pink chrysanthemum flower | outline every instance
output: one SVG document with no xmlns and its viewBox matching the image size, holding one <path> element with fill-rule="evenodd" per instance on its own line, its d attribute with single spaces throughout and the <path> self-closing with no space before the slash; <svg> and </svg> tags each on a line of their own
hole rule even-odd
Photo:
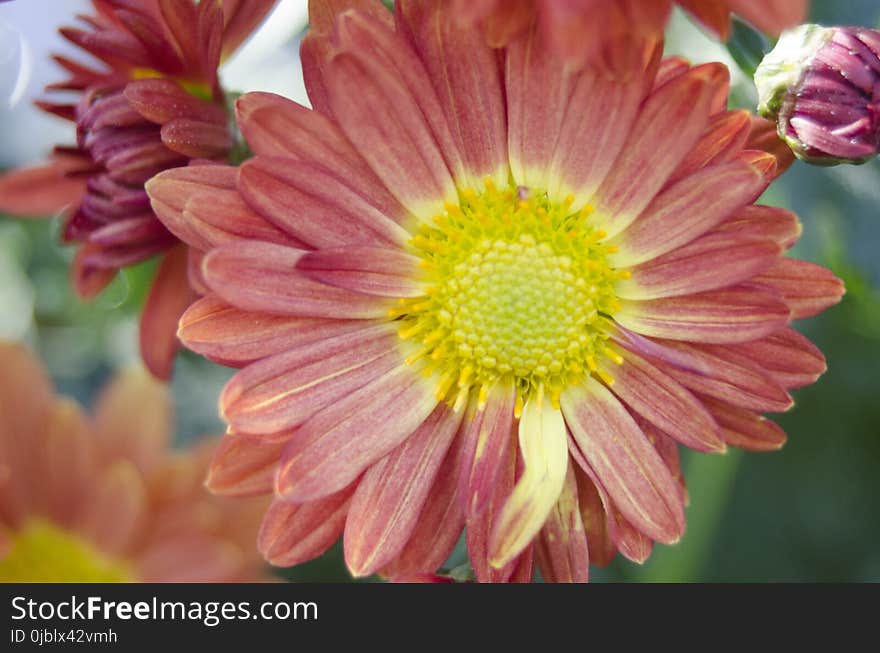
<svg viewBox="0 0 880 653">
<path fill-rule="evenodd" d="M 802 23 L 807 16 L 808 0 L 451 0 L 451 8 L 465 25 L 480 25 L 490 46 L 503 47 L 522 34 L 535 20 L 547 46 L 571 66 L 590 65 L 611 73 L 619 73 L 626 58 L 651 47 L 661 39 L 673 5 L 678 4 L 709 30 L 725 41 L 730 35 L 731 13 L 735 13 L 765 32 L 777 35 L 784 29 Z"/>
<path fill-rule="evenodd" d="M 241 369 L 229 382 L 219 402 L 230 429 L 215 457 L 208 485 L 217 492 L 247 495 L 274 492 L 276 498 L 261 527 L 260 548 L 272 563 L 289 566 L 319 554 L 344 533 L 345 558 L 352 573 L 419 578 L 441 567 L 464 529 L 475 575 L 481 582 L 530 579 L 535 558 L 547 580 L 587 580 L 588 560 L 604 564 L 617 549 L 632 560 L 645 560 L 654 541 L 673 543 L 683 534 L 685 493 L 678 467 L 678 444 L 715 453 L 730 445 L 759 450 L 780 448 L 786 436 L 760 413 L 790 409 L 790 389 L 813 382 L 826 367 L 821 352 L 787 325 L 839 301 L 843 286 L 828 270 L 783 256 L 801 232 L 797 218 L 785 210 L 753 205 L 775 171 L 774 156 L 744 148 L 752 127 L 748 112 L 726 111 L 728 70 L 718 63 L 691 68 L 678 59 L 660 63 L 659 49 L 617 81 L 587 69 L 574 71 L 535 44 L 535 26 L 499 52 L 489 48 L 478 29 L 462 27 L 438 0 L 403 0 L 392 17 L 378 1 L 334 16 L 325 2 L 312 3 L 313 49 L 324 53 L 308 89 L 317 111 L 270 94 L 249 94 L 238 100 L 238 123 L 256 156 L 239 168 L 207 166 L 165 172 L 147 184 L 154 208 L 171 231 L 208 254 L 202 264 L 203 281 L 213 292 L 185 312 L 178 333 L 187 347 Z"/>
<path fill-rule="evenodd" d="M 75 402 L 56 396 L 40 364 L 20 345 L 0 344 L 0 577 L 0 582 L 219 581 L 256 580 L 266 577 L 253 542 L 265 503 L 258 500 L 235 500 L 215 498 L 202 487 L 209 458 L 209 445 L 181 453 L 169 452 L 170 402 L 165 389 L 143 372 L 131 372 L 118 376 L 102 393 L 90 418 Z"/>
<path fill-rule="evenodd" d="M 216 0 L 197 2 L 193 0 L 93 0 L 95 15 L 81 17 L 86 28 L 61 28 L 62 36 L 101 62 L 98 68 L 60 56 L 54 58 L 69 75 L 67 80 L 46 87 L 50 91 L 72 91 L 81 95 L 76 103 L 36 103 L 46 111 L 77 123 L 77 144 L 73 147 L 57 147 L 48 165 L 15 171 L 0 178 L 0 211 L 22 216 L 43 217 L 64 211 L 63 241 L 80 245 L 71 273 L 74 288 L 83 298 L 93 297 L 109 283 L 119 269 L 161 254 L 162 259 L 141 320 L 141 348 L 145 365 L 159 378 L 169 377 L 177 344 L 174 332 L 178 318 L 193 298 L 187 279 L 187 252 L 153 215 L 143 184 L 157 172 L 201 159 L 226 162 L 233 144 L 223 92 L 216 71 L 221 60 L 231 54 L 248 36 L 273 5 L 275 0 Z"/>
</svg>

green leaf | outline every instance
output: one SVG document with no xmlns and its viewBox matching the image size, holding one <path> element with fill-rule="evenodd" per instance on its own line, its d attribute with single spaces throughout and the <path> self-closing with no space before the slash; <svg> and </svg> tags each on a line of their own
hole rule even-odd
<svg viewBox="0 0 880 653">
<path fill-rule="evenodd" d="M 754 77 L 755 72 L 765 55 L 772 47 L 770 40 L 762 33 L 747 23 L 734 16 L 731 36 L 726 45 L 729 52 L 741 69 L 750 77 Z"/>
</svg>

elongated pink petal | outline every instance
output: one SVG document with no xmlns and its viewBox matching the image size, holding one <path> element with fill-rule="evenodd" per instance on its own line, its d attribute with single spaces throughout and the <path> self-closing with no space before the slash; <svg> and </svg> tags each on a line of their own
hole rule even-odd
<svg viewBox="0 0 880 653">
<path fill-rule="evenodd" d="M 492 177 L 498 187 L 502 187 L 508 183 L 508 168 L 505 97 L 496 53 L 487 45 L 483 36 L 476 27 L 462 27 L 454 14 L 444 7 L 444 0 L 404 0 L 398 4 L 397 18 L 413 36 L 413 41 L 427 69 L 448 123 L 456 146 L 461 155 L 465 177 L 456 180 L 459 186 L 481 187 L 484 177 Z"/>
<path fill-rule="evenodd" d="M 325 116 L 280 96 L 267 93 L 247 93 L 235 102 L 238 122 L 251 149 L 258 155 L 291 159 L 334 174 L 380 214 L 400 224 L 409 220 L 409 214 L 384 187 L 379 179 L 334 122 Z"/>
<path fill-rule="evenodd" d="M 183 245 L 179 245 L 166 253 L 161 262 L 141 315 L 139 334 L 142 359 L 149 370 L 159 379 L 166 380 L 171 376 L 175 356 L 179 347 L 176 331 L 179 319 L 194 298 L 187 279 L 187 251 Z"/>
<path fill-rule="evenodd" d="M 574 469 L 578 492 L 578 503 L 583 526 L 587 536 L 590 563 L 605 568 L 612 560 L 616 552 L 615 546 L 608 530 L 607 520 L 602 502 L 595 484 L 583 471 L 581 467 L 582 462 L 575 460 L 578 464 Z M 570 442 L 570 450 L 575 446 Z"/>
<path fill-rule="evenodd" d="M 753 340 L 774 332 L 786 326 L 790 315 L 788 307 L 772 289 L 754 284 L 741 284 L 729 288 L 664 299 L 644 301 L 621 301 L 621 309 L 614 314 L 615 321 L 628 329 L 647 336 L 689 341 L 712 343 L 733 343 Z"/>
<path fill-rule="evenodd" d="M 213 189 L 210 193 L 194 194 L 187 199 L 183 211 L 183 219 L 189 228 L 205 242 L 213 246 L 219 246 L 236 239 L 258 240 L 298 248 L 307 249 L 308 245 L 303 241 L 291 235 L 264 218 L 247 204 L 237 190 Z"/>
<path fill-rule="evenodd" d="M 507 455 L 486 507 L 481 513 L 467 520 L 466 533 L 466 545 L 470 562 L 477 580 L 481 582 L 499 583 L 509 581 L 516 568 L 516 560 L 499 569 L 490 564 L 489 555 L 489 545 L 491 533 L 500 513 L 511 494 L 515 479 L 518 453 L 516 447 L 511 447 L 506 450 Z M 462 458 L 462 463 L 467 459 Z"/>
<path fill-rule="evenodd" d="M 782 258 L 771 269 L 756 277 L 755 281 L 767 284 L 779 290 L 791 310 L 791 319 L 801 319 L 814 316 L 831 306 L 838 304 L 845 292 L 845 287 L 842 281 L 829 270 L 813 263 L 791 258 Z"/>
<path fill-rule="evenodd" d="M 162 172 L 148 181 L 145 185 L 153 209 L 157 216 L 172 233 L 186 243 L 198 249 L 205 250 L 210 249 L 211 243 L 194 231 L 184 218 L 183 212 L 189 199 L 197 194 L 209 194 L 217 189 L 235 190 L 236 168 L 230 166 L 208 165 L 200 165 L 176 168 Z"/>
<path fill-rule="evenodd" d="M 235 366 L 267 357 L 319 340 L 362 329 L 365 325 L 359 320 L 340 320 L 286 317 L 239 310 L 212 295 L 198 300 L 190 306 L 180 319 L 177 336 L 190 349 L 211 359 Z"/>
<path fill-rule="evenodd" d="M 781 208 L 758 205 L 744 207 L 734 216 L 724 221 L 709 233 L 730 235 L 736 237 L 745 236 L 766 239 L 772 239 L 785 249 L 789 248 L 800 238 L 802 227 L 798 218 L 793 212 Z"/>
<path fill-rule="evenodd" d="M 761 367 L 760 363 L 730 347 L 724 346 L 668 343 L 667 346 L 681 353 L 687 360 L 686 364 L 679 363 L 671 365 L 655 360 L 655 364 L 690 390 L 699 394 L 713 396 L 720 400 L 752 410 L 782 412 L 791 408 L 793 401 L 782 385 Z"/>
<path fill-rule="evenodd" d="M 247 39 L 260 23 L 269 13 L 275 5 L 275 0 L 225 0 L 223 7 L 224 28 L 223 35 L 223 57 L 230 55 Z"/>
<path fill-rule="evenodd" d="M 206 487 L 213 493 L 226 496 L 243 497 L 272 494 L 275 472 L 286 443 L 284 439 L 277 440 L 236 434 L 227 434 L 221 440 L 214 453 L 205 483 Z"/>
<path fill-rule="evenodd" d="M 553 507 L 558 501 L 565 482 L 568 465 L 567 435 L 562 413 L 548 401 L 542 403 L 540 399 L 530 398 L 525 404 L 519 423 L 519 446 L 525 470 L 505 502 L 492 530 L 489 541 L 489 561 L 493 567 L 500 568 L 511 562 L 525 549 L 540 530 Z"/>
<path fill-rule="evenodd" d="M 604 358 L 600 361 L 600 369 L 615 381 L 610 389 L 632 410 L 688 447 L 701 451 L 719 452 L 725 449 L 716 424 L 709 413 L 692 394 L 672 378 L 645 359 L 633 352 L 621 348 L 622 364 L 617 365 Z"/>
<path fill-rule="evenodd" d="M 610 392 L 588 376 L 582 385 L 568 388 L 562 395 L 562 410 L 577 447 L 620 512 L 641 531 L 655 540 L 665 543 L 674 543 L 681 537 L 685 526 L 683 508 L 675 482 L 658 454 L 626 410 Z"/>
<path fill-rule="evenodd" d="M 722 64 L 707 64 L 692 69 L 657 89 L 644 103 L 628 139 L 608 176 L 597 191 L 597 218 L 601 220 L 604 229 L 612 236 L 620 232 L 639 216 L 662 187 L 676 166 L 694 145 L 708 123 L 711 100 L 718 86 L 726 83 L 729 73 Z M 676 135 L 674 140 L 669 140 L 669 134 L 673 129 Z M 633 179 L 638 179 L 640 183 L 632 183 Z"/>
<path fill-rule="evenodd" d="M 0 176 L 0 211 L 14 215 L 33 217 L 50 217 L 76 201 L 85 193 L 86 187 L 85 182 L 82 178 L 66 176 L 66 166 L 59 162 L 53 162 L 44 166 L 11 171 Z"/>
<path fill-rule="evenodd" d="M 509 457 L 508 449 L 515 445 L 512 436 L 514 413 L 515 389 L 512 380 L 501 380 L 488 391 L 485 405 L 481 407 L 476 396 L 473 400 L 464 427 L 464 454 L 459 481 L 459 496 L 466 514 L 471 518 L 479 514 L 485 507 L 492 496 L 505 462 Z"/>
<path fill-rule="evenodd" d="M 450 446 L 427 496 L 416 524 L 407 542 L 399 553 L 381 572 L 392 579 L 399 576 L 434 572 L 448 559 L 461 535 L 465 522 L 465 516 L 457 496 L 458 474 L 463 447 L 460 425 L 459 432 Z"/>
<path fill-rule="evenodd" d="M 825 358 L 821 351 L 806 338 L 792 329 L 786 329 L 759 340 L 733 346 L 734 350 L 752 359 L 768 372 L 771 377 L 787 389 L 794 389 L 814 383 L 827 369 Z"/>
<path fill-rule="evenodd" d="M 357 331 L 345 331 L 335 336 L 315 334 L 315 338 L 302 341 L 283 352 L 250 365 L 236 374 L 227 384 L 220 398 L 220 406 L 223 417 L 234 429 L 249 433 L 270 433 L 298 426 L 323 407 L 339 400 L 400 364 L 403 357 L 398 350 L 398 337 L 392 326 L 382 323 L 373 325 L 365 324 Z"/>
<path fill-rule="evenodd" d="M 548 133 L 555 143 L 548 179 L 548 188 L 551 197 L 561 199 L 570 194 L 575 198 L 574 211 L 592 201 L 595 193 L 612 168 L 632 130 L 641 103 L 647 90 L 644 84 L 617 82 L 589 69 L 580 73 L 575 80 L 555 82 L 557 95 L 571 95 L 557 135 Z M 538 96 L 530 99 L 529 103 L 541 102 L 545 112 L 551 111 L 553 106 L 564 106 L 563 102 L 545 101 Z M 541 151 L 541 146 L 525 135 L 522 138 L 532 145 L 536 155 Z M 515 107 L 510 107 L 510 124 L 512 130 L 516 128 Z M 530 124 L 522 127 L 526 129 L 538 129 L 539 135 L 544 128 Z M 539 49 L 531 58 L 542 58 Z M 540 76 L 532 83 L 539 84 L 544 77 Z M 512 158 L 515 151 L 513 141 L 510 146 Z"/>
<path fill-rule="evenodd" d="M 183 118 L 177 118 L 161 126 L 161 141 L 166 147 L 175 152 L 191 158 L 221 160 L 230 150 L 234 144 L 233 138 L 225 125 L 217 125 L 213 123 Z"/>
<path fill-rule="evenodd" d="M 358 484 L 353 484 L 335 493 L 315 501 L 298 504 L 288 503 L 280 499 L 273 501 L 264 518 L 257 537 L 258 548 L 267 561 L 276 566 L 288 567 L 296 565 L 319 556 L 332 546 L 342 534 L 352 495 Z"/>
<path fill-rule="evenodd" d="M 395 298 L 411 298 L 425 295 L 427 284 L 421 280 L 420 259 L 398 249 L 362 246 L 354 246 L 336 249 L 324 249 L 307 253 L 297 262 L 297 267 L 305 276 L 325 284 L 363 294 Z"/>
<path fill-rule="evenodd" d="M 631 266 L 650 260 L 673 250 L 694 240 L 754 200 L 765 184 L 761 174 L 743 161 L 735 161 L 704 169 L 683 179 L 665 190 L 643 212 L 614 242 L 620 250 L 611 258 L 616 266 Z"/>
<path fill-rule="evenodd" d="M 704 402 L 714 415 L 722 430 L 722 436 L 729 445 L 752 451 L 775 451 L 781 449 L 787 439 L 785 432 L 776 424 L 770 420 L 752 411 L 708 398 L 704 398 Z"/>
<path fill-rule="evenodd" d="M 309 501 L 337 491 L 352 481 L 367 467 L 386 455 L 410 436 L 436 407 L 433 384 L 411 366 L 403 364 L 320 410 L 299 427 L 290 441 L 276 479 L 276 494 L 288 500 Z"/>
<path fill-rule="evenodd" d="M 311 280 L 296 271 L 296 265 L 305 251 L 257 241 L 237 241 L 214 250 L 203 259 L 202 270 L 205 282 L 220 297 L 239 309 L 293 316 L 327 318 L 373 318 L 386 316 L 390 305 L 389 301 L 336 288 Z"/>
<path fill-rule="evenodd" d="M 463 167 L 436 93 L 428 81 L 428 74 L 405 40 L 380 21 L 356 12 L 346 12 L 336 22 L 340 52 L 328 62 L 325 80 L 333 113 L 346 135 L 395 197 L 416 216 L 427 219 L 442 211 L 444 202 L 457 200 L 453 177 Z"/>
<path fill-rule="evenodd" d="M 561 62 L 540 44 L 537 30 L 533 27 L 510 44 L 505 52 L 505 86 L 507 101 L 508 125 L 507 144 L 513 178 L 518 185 L 550 189 L 554 177 L 551 173 L 551 164 L 560 137 L 569 97 L 578 77 L 565 69 Z M 584 111 L 592 108 L 592 103 Z"/>
<path fill-rule="evenodd" d="M 549 582 L 587 583 L 589 578 L 589 548 L 578 501 L 578 489 L 572 461 L 569 465 L 564 486 L 559 498 L 542 529 L 537 543 L 536 552 L 544 579 Z"/>
<path fill-rule="evenodd" d="M 239 176 L 239 191 L 247 203 L 276 226 L 317 248 L 364 244 L 389 246 L 402 243 L 409 239 L 409 233 L 371 204 L 336 171 L 327 171 L 304 162 L 272 157 L 257 157 L 242 165 Z"/>
<path fill-rule="evenodd" d="M 703 168 L 724 163 L 732 159 L 746 145 L 751 129 L 751 115 L 748 111 L 741 110 L 737 111 L 726 111 L 712 117 L 706 129 L 691 151 L 685 157 L 667 182 L 669 184 L 693 174 Z M 725 103 L 727 97 L 725 93 Z"/>
<path fill-rule="evenodd" d="M 753 239 L 721 234 L 707 234 L 688 244 L 632 268 L 630 278 L 618 282 L 615 288 L 617 296 L 626 299 L 648 300 L 707 291 L 733 285 L 751 278 L 773 266 L 782 253 L 782 248 L 775 241 Z"/>
<path fill-rule="evenodd" d="M 372 574 L 398 555 L 405 545 L 416 527 L 422 509 L 461 421 L 462 415 L 454 412 L 444 404 L 440 404 L 418 429 L 401 446 L 367 470 L 359 484 L 354 496 L 346 523 L 344 538 L 345 560 L 353 576 L 364 576 Z"/>
</svg>

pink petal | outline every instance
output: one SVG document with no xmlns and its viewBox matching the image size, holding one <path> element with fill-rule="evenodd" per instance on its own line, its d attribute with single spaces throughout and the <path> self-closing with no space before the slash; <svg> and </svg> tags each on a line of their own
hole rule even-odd
<svg viewBox="0 0 880 653">
<path fill-rule="evenodd" d="M 66 176 L 66 166 L 60 162 L 52 162 L 47 165 L 11 171 L 0 176 L 0 211 L 14 215 L 33 217 L 51 217 L 69 205 L 79 200 L 85 192 L 86 187 L 84 178 Z"/>
<path fill-rule="evenodd" d="M 667 346 L 683 354 L 688 360 L 686 366 L 680 363 L 671 365 L 655 360 L 655 364 L 690 390 L 699 394 L 712 396 L 729 403 L 753 410 L 762 411 L 783 412 L 791 408 L 793 401 L 781 384 L 770 376 L 758 362 L 728 346 L 667 343 Z"/>
<path fill-rule="evenodd" d="M 211 247 L 211 243 L 195 232 L 184 218 L 183 212 L 189 199 L 197 194 L 210 194 L 218 189 L 234 190 L 237 171 L 233 166 L 206 165 L 196 165 L 176 168 L 162 172 L 151 179 L 144 185 L 150 198 L 152 207 L 157 216 L 172 233 L 187 244 L 205 251 Z"/>
<path fill-rule="evenodd" d="M 202 269 L 205 281 L 217 295 L 237 308 L 253 311 L 293 316 L 324 318 L 367 318 L 386 317 L 391 302 L 332 287 L 309 279 L 296 271 L 297 264 L 305 251 L 258 241 L 237 241 L 214 250 L 204 258 Z"/>
<path fill-rule="evenodd" d="M 280 499 L 273 501 L 261 525 L 257 539 L 257 546 L 267 561 L 276 566 L 290 567 L 320 556 L 336 542 L 342 533 L 353 493 L 357 485 L 354 483 L 335 493 L 317 500 L 298 504 L 288 503 Z"/>
<path fill-rule="evenodd" d="M 671 183 L 695 173 L 703 168 L 727 162 L 734 158 L 745 146 L 751 130 L 751 114 L 743 109 L 736 111 L 726 111 L 712 117 L 702 136 L 680 164 L 667 183 Z"/>
<path fill-rule="evenodd" d="M 409 365 L 403 364 L 315 413 L 296 430 L 286 450 L 276 481 L 276 494 L 288 500 L 301 502 L 316 499 L 336 491 L 353 481 L 363 470 L 402 444 L 423 422 L 437 405 L 433 384 Z"/>
<path fill-rule="evenodd" d="M 757 205 L 745 207 L 734 216 L 726 220 L 708 233 L 729 235 L 736 237 L 740 236 L 775 240 L 784 250 L 789 248 L 800 238 L 802 227 L 796 215 L 792 212 L 781 208 Z"/>
<path fill-rule="evenodd" d="M 418 519 L 409 539 L 397 556 L 382 571 L 383 575 L 393 578 L 400 576 L 434 572 L 448 559 L 461 535 L 465 522 L 465 516 L 460 506 L 461 502 L 457 496 L 458 481 L 458 472 L 463 448 L 460 428 L 443 461 L 425 500 Z"/>
<path fill-rule="evenodd" d="M 733 346 L 734 350 L 757 362 L 776 381 L 787 389 L 795 389 L 814 383 L 827 369 L 825 358 L 821 351 L 806 338 L 792 329 L 786 329 L 762 339 Z"/>
<path fill-rule="evenodd" d="M 551 172 L 551 163 L 557 148 L 565 146 L 559 140 L 570 96 L 578 77 L 565 69 L 549 50 L 540 44 L 537 30 L 532 28 L 511 43 L 505 51 L 505 86 L 507 101 L 508 125 L 507 145 L 510 152 L 510 162 L 513 179 L 518 185 L 551 189 L 554 176 Z M 603 98 L 598 98 L 582 110 L 587 114 Z M 572 107 L 584 105 L 571 102 Z M 609 133 L 615 128 L 609 126 Z"/>
<path fill-rule="evenodd" d="M 322 408 L 336 402 L 400 364 L 404 356 L 398 351 L 399 339 L 393 327 L 384 323 L 374 324 L 365 323 L 359 330 L 344 332 L 335 336 L 316 334 L 281 353 L 252 364 L 239 372 L 228 382 L 220 398 L 220 409 L 225 420 L 236 430 L 249 433 L 271 433 L 298 426 Z"/>
<path fill-rule="evenodd" d="M 622 349 L 623 364 L 616 365 L 603 358 L 600 362 L 600 369 L 615 381 L 610 388 L 627 407 L 686 446 L 701 451 L 714 452 L 723 451 L 725 447 L 719 435 L 718 427 L 708 412 L 694 396 L 671 377 L 634 352 Z"/>
<path fill-rule="evenodd" d="M 466 542 L 469 560 L 478 581 L 495 583 L 506 582 L 510 579 L 516 568 L 516 560 L 498 569 L 491 565 L 489 559 L 489 546 L 490 536 L 499 514 L 510 495 L 514 484 L 517 458 L 517 449 L 511 446 L 507 451 L 507 455 L 492 494 L 484 510 L 474 517 L 468 519 L 466 529 Z"/>
<path fill-rule="evenodd" d="M 161 261 L 141 315 L 139 335 L 141 355 L 147 368 L 159 379 L 166 380 L 170 378 L 173 368 L 174 358 L 179 348 L 179 344 L 176 333 L 179 319 L 194 298 L 194 292 L 190 289 L 187 277 L 187 250 L 183 245 L 179 245 L 167 253 Z"/>
<path fill-rule="evenodd" d="M 543 578 L 548 582 L 587 583 L 589 578 L 589 550 L 587 536 L 582 520 L 578 500 L 578 490 L 573 466 L 570 461 L 563 491 L 542 529 L 536 549 Z"/>
<path fill-rule="evenodd" d="M 789 319 L 789 309 L 771 289 L 755 284 L 741 284 L 724 289 L 664 299 L 644 301 L 622 301 L 620 310 L 614 314 L 614 320 L 624 327 L 642 335 L 679 340 L 712 343 L 733 343 L 749 341 L 767 335 L 785 327 Z"/>
<path fill-rule="evenodd" d="M 727 83 L 728 69 L 720 64 L 707 64 L 694 68 L 657 89 L 643 104 L 627 141 L 608 176 L 597 191 L 597 214 L 602 220 L 604 229 L 612 236 L 620 232 L 641 214 L 662 187 L 671 173 L 696 142 L 708 123 L 711 100 L 718 86 Z"/>
<path fill-rule="evenodd" d="M 782 248 L 773 240 L 761 240 L 724 234 L 708 234 L 669 252 L 632 268 L 630 278 L 618 282 L 615 287 L 616 296 L 626 299 L 648 300 L 713 290 L 745 281 L 773 266 L 782 253 Z"/>
<path fill-rule="evenodd" d="M 409 214 L 390 194 L 379 179 L 334 122 L 325 116 L 280 96 L 267 93 L 247 93 L 235 102 L 238 122 L 251 149 L 258 155 L 291 159 L 320 169 L 327 173 L 335 173 L 337 178 L 351 188 L 379 213 L 400 224 L 409 219 Z"/>
<path fill-rule="evenodd" d="M 694 240 L 716 226 L 754 200 L 766 183 L 760 173 L 741 160 L 703 169 L 664 190 L 624 232 L 614 240 L 620 251 L 611 258 L 616 266 L 629 266 L 645 262 L 671 251 Z"/>
<path fill-rule="evenodd" d="M 285 439 L 276 440 L 239 434 L 227 434 L 221 440 L 214 453 L 205 484 L 212 493 L 225 496 L 246 497 L 270 494 L 273 490 L 275 471 L 286 443 Z"/>
<path fill-rule="evenodd" d="M 547 133 L 555 144 L 548 179 L 550 196 L 561 199 L 570 193 L 575 197 L 574 210 L 593 200 L 596 191 L 612 169 L 632 130 L 637 113 L 647 90 L 644 84 L 614 81 L 588 69 L 569 82 L 559 82 L 558 94 L 568 96 L 567 109 L 557 134 Z M 556 106 L 566 106 L 561 102 L 543 101 L 539 94 L 530 101 L 539 103 L 548 114 Z M 510 125 L 513 130 L 517 124 L 513 107 L 511 107 Z M 514 147 L 511 142 L 512 164 L 515 168 Z M 543 129 L 531 123 L 526 129 Z M 539 74 L 535 83 L 548 78 Z M 535 143 L 533 148 L 540 153 L 540 146 Z M 551 127 L 553 118 L 547 114 Z M 539 48 L 535 56 L 540 56 Z"/>
<path fill-rule="evenodd" d="M 582 470 L 581 466 L 586 464 L 578 459 L 578 465 L 574 468 L 578 491 L 578 503 L 584 529 L 587 535 L 590 563 L 604 568 L 609 565 L 616 553 L 615 546 L 608 531 L 608 522 L 602 502 L 595 484 Z M 571 443 L 570 449 L 575 446 Z"/>
<path fill-rule="evenodd" d="M 779 259 L 774 267 L 754 279 L 779 290 L 791 310 L 791 319 L 801 319 L 814 316 L 828 308 L 839 303 L 845 292 L 844 283 L 829 270 L 811 262 L 788 258 Z"/>
<path fill-rule="evenodd" d="M 413 36 L 412 40 L 425 64 L 449 125 L 456 146 L 461 155 L 465 176 L 456 180 L 459 186 L 480 187 L 485 177 L 492 177 L 498 187 L 504 187 L 508 181 L 508 168 L 505 97 L 496 53 L 486 44 L 483 34 L 475 27 L 461 27 L 457 16 L 443 7 L 443 0 L 413 1 L 403 0 L 398 6 L 397 18 Z"/>
<path fill-rule="evenodd" d="M 425 295 L 427 284 L 421 280 L 420 259 L 401 250 L 364 246 L 353 246 L 337 249 L 324 249 L 307 253 L 299 260 L 297 267 L 305 276 L 325 284 L 363 294 L 397 298 L 413 298 Z"/>
<path fill-rule="evenodd" d="M 781 449 L 787 439 L 784 431 L 778 425 L 757 413 L 708 398 L 704 398 L 704 402 L 714 415 L 722 430 L 722 436 L 729 445 L 752 451 L 775 451 Z"/>
<path fill-rule="evenodd" d="M 375 245 L 398 245 L 410 239 L 409 233 L 375 207 L 337 171 L 319 168 L 308 162 L 295 161 L 287 158 L 257 157 L 246 162 L 241 168 L 239 176 L 239 191 L 248 204 L 280 229 L 317 248 L 323 248 L 362 244 Z"/>
<path fill-rule="evenodd" d="M 398 555 L 416 528 L 422 509 L 461 421 L 462 413 L 455 413 L 444 404 L 440 404 L 422 425 L 398 448 L 370 468 L 364 475 L 353 498 L 345 528 L 344 544 L 346 562 L 353 576 L 366 576 L 372 574 Z"/>
<path fill-rule="evenodd" d="M 301 345 L 362 329 L 365 325 L 359 320 L 341 320 L 286 317 L 239 310 L 212 295 L 198 300 L 184 313 L 179 322 L 178 336 L 186 347 L 213 360 L 236 366 L 277 354 Z"/>
<path fill-rule="evenodd" d="M 627 411 L 609 391 L 588 376 L 583 385 L 568 388 L 562 395 L 562 410 L 578 449 L 592 469 L 618 509 L 635 527 L 653 539 L 665 543 L 673 543 L 679 540 L 685 528 L 683 508 L 676 484 L 662 460 Z"/>
<path fill-rule="evenodd" d="M 509 457 L 508 449 L 516 444 L 512 438 L 514 414 L 515 388 L 511 381 L 500 381 L 488 391 L 485 405 L 480 408 L 476 397 L 472 398 L 467 419 L 464 425 L 464 459 L 461 465 L 461 475 L 459 479 L 459 497 L 466 514 L 471 518 L 477 515 L 485 508 L 504 469 L 504 463 Z"/>
<path fill-rule="evenodd" d="M 338 54 L 329 61 L 325 80 L 333 112 L 343 131 L 391 192 L 412 213 L 425 220 L 441 212 L 446 201 L 457 201 L 452 174 L 459 178 L 462 165 L 437 95 L 428 81 L 429 77 L 416 54 L 403 39 L 379 20 L 353 12 L 342 15 L 337 22 Z"/>
</svg>

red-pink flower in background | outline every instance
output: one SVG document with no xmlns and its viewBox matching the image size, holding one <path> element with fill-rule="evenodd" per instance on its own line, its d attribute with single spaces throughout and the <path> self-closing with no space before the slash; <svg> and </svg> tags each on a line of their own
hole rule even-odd
<svg viewBox="0 0 880 653">
<path fill-rule="evenodd" d="M 699 22 L 721 39 L 726 40 L 730 35 L 731 13 L 737 14 L 764 32 L 777 35 L 784 29 L 799 24 L 807 18 L 808 0 L 451 0 L 450 7 L 465 25 L 480 25 L 490 45 L 502 48 L 526 30 L 533 21 L 537 21 L 544 46 L 552 50 L 568 64 L 574 66 L 589 65 L 614 74 L 629 69 L 625 61 L 634 54 L 649 51 L 654 43 L 660 41 L 673 5 L 677 4 L 687 11 Z"/>
<path fill-rule="evenodd" d="M 56 395 L 40 363 L 23 346 L 0 343 L 0 582 L 108 582 L 112 581 L 189 582 L 259 580 L 268 578 L 254 544 L 259 519 L 266 506 L 265 501 L 221 499 L 208 493 L 203 485 L 213 440 L 181 453 L 169 450 L 171 420 L 169 391 L 141 370 L 120 374 L 100 395 L 92 416 L 86 415 L 76 402 Z"/>
<path fill-rule="evenodd" d="M 786 434 L 761 413 L 789 410 L 791 389 L 814 382 L 826 367 L 822 353 L 788 324 L 839 302 L 844 286 L 825 268 L 784 256 L 801 232 L 796 215 L 754 203 L 776 174 L 776 157 L 748 147 L 753 121 L 746 111 L 727 111 L 728 75 L 725 66 L 660 59 L 660 44 L 615 79 L 589 68 L 573 69 L 536 44 L 540 27 L 533 24 L 499 51 L 489 47 L 478 28 L 463 26 L 441 0 L 401 0 L 393 17 L 379 2 L 312 2 L 308 89 L 314 111 L 270 94 L 247 94 L 237 103 L 237 122 L 256 156 L 239 167 L 198 166 L 161 173 L 147 185 L 154 209 L 173 234 L 207 254 L 200 270 L 210 292 L 182 316 L 179 335 L 189 349 L 241 369 L 221 395 L 221 410 L 230 427 L 214 458 L 208 487 L 221 494 L 276 496 L 261 528 L 260 549 L 273 564 L 293 565 L 320 554 L 341 535 L 352 574 L 426 579 L 444 563 L 464 528 L 474 573 L 480 581 L 529 580 L 536 560 L 546 580 L 586 581 L 589 561 L 605 565 L 617 550 L 634 561 L 646 560 L 654 542 L 673 543 L 684 533 L 686 494 L 678 463 L 678 446 L 719 453 L 729 446 L 768 451 L 782 446 Z"/>
<path fill-rule="evenodd" d="M 169 377 L 178 345 L 174 333 L 177 319 L 194 297 L 187 279 L 187 249 L 163 227 L 152 212 L 143 185 L 156 172 L 198 160 L 226 162 L 233 144 L 223 92 L 216 71 L 222 59 L 234 52 L 273 6 L 275 0 L 230 0 L 202 2 L 191 0 L 93 0 L 94 15 L 82 16 L 84 28 L 61 28 L 62 36 L 99 61 L 98 67 L 58 56 L 54 59 L 69 75 L 66 80 L 47 86 L 48 91 L 72 91 L 80 94 L 76 103 L 37 102 L 46 111 L 77 123 L 77 144 L 57 147 L 48 165 L 0 175 L 0 210 L 18 216 L 46 217 L 63 211 L 62 241 L 80 245 L 71 272 L 73 285 L 79 295 L 88 299 L 104 289 L 119 269 L 161 254 L 162 258 L 141 320 L 141 351 L 148 369 L 159 378 Z"/>
</svg>

